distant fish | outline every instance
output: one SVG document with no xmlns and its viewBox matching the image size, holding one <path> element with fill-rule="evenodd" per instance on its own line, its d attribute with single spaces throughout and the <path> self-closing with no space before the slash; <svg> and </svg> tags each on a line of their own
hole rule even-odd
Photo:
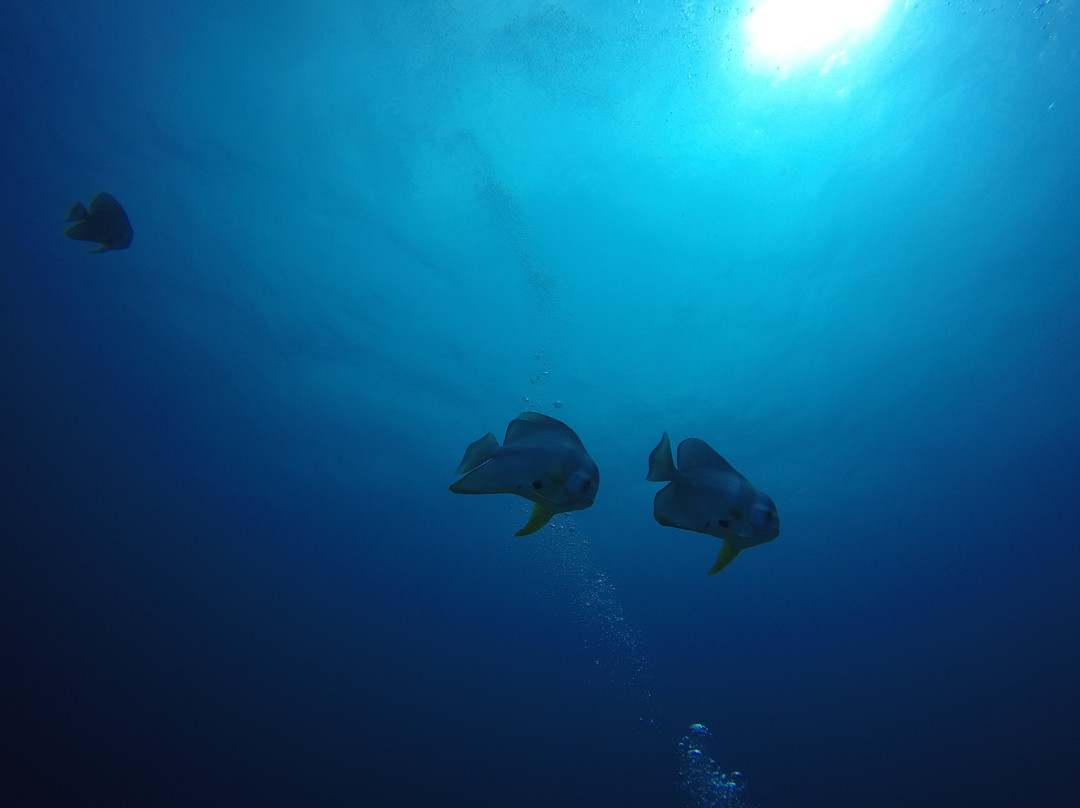
<svg viewBox="0 0 1080 808">
<path fill-rule="evenodd" d="M 98 242 L 100 246 L 90 251 L 95 253 L 111 250 L 125 249 L 130 246 L 133 234 L 132 228 L 125 212 L 116 199 L 106 192 L 99 192 L 91 198 L 88 208 L 77 200 L 69 209 L 65 221 L 75 222 L 65 229 L 64 235 L 71 239 Z"/>
<path fill-rule="evenodd" d="M 559 420 L 535 412 L 525 412 L 509 423 L 502 447 L 491 432 L 469 445 L 455 473 L 466 475 L 449 487 L 452 492 L 462 494 L 517 494 L 535 503 L 530 519 L 515 535 L 522 536 L 539 531 L 555 514 L 588 508 L 592 505 L 599 485 L 598 468 L 573 430 Z"/>
<path fill-rule="evenodd" d="M 659 524 L 715 536 L 723 540 L 719 555 L 709 575 L 716 574 L 732 561 L 743 549 L 773 540 L 779 535 L 779 519 L 776 507 L 771 498 L 757 489 L 704 441 L 692 438 L 683 441 L 678 448 L 678 469 L 673 462 L 669 437 L 665 431 L 660 442 L 650 455 L 647 479 L 654 482 L 671 481 L 656 496 L 654 502 L 654 517 Z"/>
</svg>

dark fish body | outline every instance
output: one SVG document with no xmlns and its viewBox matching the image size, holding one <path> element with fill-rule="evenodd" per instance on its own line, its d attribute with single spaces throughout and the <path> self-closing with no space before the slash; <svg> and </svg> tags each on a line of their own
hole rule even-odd
<svg viewBox="0 0 1080 808">
<path fill-rule="evenodd" d="M 99 192 L 92 197 L 87 207 L 77 200 L 69 209 L 65 221 L 74 222 L 64 230 L 64 235 L 73 239 L 100 243 L 98 247 L 90 252 L 102 252 L 113 250 L 127 249 L 132 242 L 133 231 L 125 211 L 116 199 L 106 192 Z"/>
<path fill-rule="evenodd" d="M 705 442 L 694 438 L 684 440 L 678 448 L 678 468 L 672 458 L 669 438 L 665 431 L 660 442 L 650 455 L 648 481 L 670 481 L 656 496 L 654 502 L 654 517 L 659 524 L 711 535 L 723 541 L 720 554 L 710 574 L 715 574 L 728 564 L 745 548 L 772 541 L 779 535 L 779 519 L 776 506 L 768 495 L 760 491 Z"/>
<path fill-rule="evenodd" d="M 526 535 L 541 529 L 554 514 L 584 509 L 592 505 L 599 485 L 598 468 L 573 430 L 561 421 L 535 412 L 525 412 L 509 424 L 502 446 L 491 432 L 474 442 L 468 448 L 455 473 L 466 475 L 449 487 L 452 492 L 463 494 L 515 494 L 536 503 L 529 521 L 516 535 Z"/>
</svg>

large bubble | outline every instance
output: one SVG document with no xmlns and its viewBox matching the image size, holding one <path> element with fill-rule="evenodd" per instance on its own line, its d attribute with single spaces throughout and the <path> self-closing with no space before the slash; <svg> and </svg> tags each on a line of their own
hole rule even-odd
<svg viewBox="0 0 1080 808">
<path fill-rule="evenodd" d="M 688 808 L 750 808 L 741 795 L 744 789 L 741 773 L 737 771 L 727 773 L 721 770 L 711 753 L 712 734 L 703 724 L 692 724 L 686 734 L 679 742 L 679 771 L 680 785 L 689 796 Z"/>
</svg>

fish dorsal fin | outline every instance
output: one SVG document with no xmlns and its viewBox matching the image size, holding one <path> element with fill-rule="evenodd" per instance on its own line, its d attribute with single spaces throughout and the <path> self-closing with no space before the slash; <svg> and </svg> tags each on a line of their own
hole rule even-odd
<svg viewBox="0 0 1080 808">
<path fill-rule="evenodd" d="M 492 458 L 499 447 L 497 440 L 492 432 L 475 441 L 468 447 L 461 462 L 454 473 L 459 474 L 464 474 L 473 470 Z"/>
<path fill-rule="evenodd" d="M 87 206 L 90 213 L 96 216 L 106 214 L 111 215 L 118 213 L 125 215 L 119 202 L 110 194 L 106 192 L 97 192 L 90 200 Z"/>
<path fill-rule="evenodd" d="M 551 435 L 556 434 L 561 436 L 568 442 L 583 449 L 580 439 L 567 425 L 555 419 L 537 412 L 528 411 L 522 413 L 508 425 L 504 441 L 504 445 L 527 440 L 534 436 L 541 434 Z"/>
<path fill-rule="evenodd" d="M 539 530 L 547 524 L 554 514 L 540 503 L 538 501 L 534 506 L 529 519 L 525 526 L 513 535 L 519 537 L 531 534 Z"/>
<path fill-rule="evenodd" d="M 684 474 L 699 470 L 712 470 L 729 472 L 743 478 L 724 458 L 704 441 L 694 438 L 683 440 L 678 449 L 678 470 Z"/>
<path fill-rule="evenodd" d="M 667 432 L 665 430 L 660 441 L 650 454 L 648 471 L 646 479 L 653 482 L 668 481 L 673 480 L 675 468 L 671 453 L 670 440 Z"/>
<path fill-rule="evenodd" d="M 715 575 L 733 561 L 740 552 L 742 548 L 736 546 L 733 542 L 724 540 L 722 544 L 721 550 L 715 563 L 708 573 L 710 575 Z"/>
<path fill-rule="evenodd" d="M 80 201 L 77 201 L 71 205 L 64 220 L 70 222 L 77 221 L 81 221 L 90 217 L 86 209 Z"/>
</svg>

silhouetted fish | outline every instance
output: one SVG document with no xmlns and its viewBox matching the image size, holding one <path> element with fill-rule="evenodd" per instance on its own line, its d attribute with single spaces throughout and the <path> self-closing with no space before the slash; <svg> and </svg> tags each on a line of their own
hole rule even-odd
<svg viewBox="0 0 1080 808">
<path fill-rule="evenodd" d="M 660 442 L 650 455 L 647 479 L 651 481 L 672 481 L 657 494 L 654 501 L 654 518 L 661 524 L 715 536 L 723 540 L 720 553 L 709 575 L 717 573 L 733 560 L 742 549 L 771 541 L 779 535 L 779 520 L 776 507 L 771 498 L 757 489 L 704 441 L 692 438 L 683 441 L 678 448 L 678 469 L 673 462 L 669 438 L 665 431 Z"/>
<path fill-rule="evenodd" d="M 106 192 L 99 192 L 91 198 L 88 208 L 77 201 L 69 208 L 65 221 L 75 222 L 65 229 L 64 235 L 72 239 L 95 242 L 101 245 L 90 252 L 125 249 L 130 246 L 133 234 L 132 228 L 125 212 L 116 199 Z"/>
<path fill-rule="evenodd" d="M 534 412 L 524 412 L 508 425 L 503 445 L 490 432 L 470 445 L 455 473 L 467 475 L 449 487 L 452 492 L 463 494 L 483 494 L 504 493 L 517 494 L 535 503 L 530 519 L 515 536 L 527 535 L 542 528 L 554 514 L 584 509 L 593 504 L 599 482 L 598 468 L 573 430 L 559 420 Z"/>
</svg>

